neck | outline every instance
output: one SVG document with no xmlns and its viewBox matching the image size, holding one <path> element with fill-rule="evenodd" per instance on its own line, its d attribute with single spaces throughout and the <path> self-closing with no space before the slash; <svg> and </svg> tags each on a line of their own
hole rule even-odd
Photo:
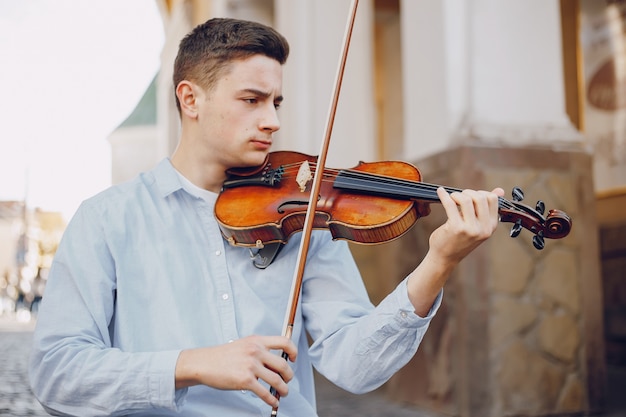
<svg viewBox="0 0 626 417">
<path fill-rule="evenodd" d="M 226 177 L 225 170 L 216 166 L 210 162 L 205 160 L 201 155 L 197 155 L 187 152 L 180 145 L 172 155 L 170 159 L 173 166 L 179 172 L 193 184 L 203 189 L 217 193 L 221 190 L 223 182 Z"/>
</svg>

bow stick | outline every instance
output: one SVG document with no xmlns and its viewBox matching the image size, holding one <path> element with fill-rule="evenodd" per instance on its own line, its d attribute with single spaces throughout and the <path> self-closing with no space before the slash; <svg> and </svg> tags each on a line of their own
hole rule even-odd
<svg viewBox="0 0 626 417">
<path fill-rule="evenodd" d="M 288 305 L 283 328 L 283 335 L 291 339 L 302 285 L 304 270 L 314 223 L 314 219 L 317 208 L 317 202 L 320 191 L 328 151 L 344 72 L 359 0 L 352 0 L 350 13 L 344 36 L 343 47 L 336 75 L 332 99 L 327 118 L 324 139 L 322 143 L 312 184 L 302 234 L 299 250 L 290 293 L 290 301 Z M 272 408 L 271 417 L 276 417 L 278 413 L 278 406 Z M 272 386 L 271 391 L 276 399 L 280 399 L 280 395 Z M 281 356 L 287 361 L 288 356 L 284 351 Z"/>
</svg>

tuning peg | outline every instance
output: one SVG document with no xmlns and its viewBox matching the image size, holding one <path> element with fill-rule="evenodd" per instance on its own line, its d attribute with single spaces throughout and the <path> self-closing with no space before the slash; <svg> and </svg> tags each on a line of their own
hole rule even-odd
<svg viewBox="0 0 626 417">
<path fill-rule="evenodd" d="M 518 236 L 522 230 L 521 219 L 518 219 L 512 227 L 510 233 L 510 237 L 514 238 Z"/>
<path fill-rule="evenodd" d="M 522 189 L 519 187 L 515 186 L 512 190 L 512 197 L 513 201 L 522 201 L 524 197 L 524 193 Z"/>
<path fill-rule="evenodd" d="M 539 200 L 536 204 L 536 211 L 541 214 L 543 215 L 545 211 L 545 204 L 543 201 Z"/>
<path fill-rule="evenodd" d="M 545 245 L 544 236 L 543 238 L 543 233 L 540 231 L 538 234 L 533 237 L 533 244 L 536 249 L 540 250 L 544 249 Z"/>
</svg>

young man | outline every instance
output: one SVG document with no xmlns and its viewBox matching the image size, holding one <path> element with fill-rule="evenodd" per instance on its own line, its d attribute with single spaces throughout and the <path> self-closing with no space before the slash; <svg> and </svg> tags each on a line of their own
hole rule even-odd
<svg viewBox="0 0 626 417">
<path fill-rule="evenodd" d="M 222 237 L 212 211 L 228 168 L 262 165 L 272 143 L 272 134 L 280 128 L 277 111 L 282 99 L 282 67 L 288 55 L 288 43 L 276 31 L 260 24 L 229 19 L 213 19 L 195 28 L 181 43 L 174 70 L 174 87 L 181 118 L 180 144 L 172 156 L 130 182 L 113 187 L 84 202 L 68 226 L 51 270 L 36 329 L 30 372 L 33 391 L 47 410 L 66 415 L 87 416 L 103 415 L 266 416 L 277 401 L 268 388 L 272 385 L 281 396 L 279 415 L 287 417 L 316 416 L 312 366 L 336 384 L 352 392 L 365 392 L 381 385 L 413 356 L 440 302 L 442 287 L 458 262 L 492 234 L 498 222 L 497 198 L 502 192 L 467 191 L 451 194 L 437 191 L 449 219 L 430 236 L 430 250 L 421 264 L 376 308 L 371 304 L 345 241 L 332 241 L 328 231 L 313 232 L 293 337 L 280 337 L 300 238 L 294 235 L 271 265 L 263 270 L 252 265 L 248 249 L 228 245 Z M 289 355 L 289 363 L 279 356 L 280 350 Z M 313 342 L 309 347 L 307 332 Z"/>
</svg>

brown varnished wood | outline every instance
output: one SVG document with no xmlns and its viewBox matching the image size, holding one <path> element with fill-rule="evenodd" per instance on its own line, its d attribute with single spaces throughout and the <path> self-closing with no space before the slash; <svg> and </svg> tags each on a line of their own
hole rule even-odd
<svg viewBox="0 0 626 417">
<path fill-rule="evenodd" d="M 271 168 L 288 167 L 280 182 L 275 186 L 237 187 L 224 189 L 216 202 L 215 215 L 225 238 L 233 244 L 244 246 L 256 246 L 259 241 L 263 243 L 286 242 L 292 234 L 302 230 L 310 189 L 310 183 L 302 192 L 295 180 L 297 170 L 304 160 L 309 161 L 314 170 L 317 158 L 297 152 L 279 151 L 270 154 L 266 164 Z M 427 205 L 405 200 L 347 192 L 333 188 L 333 182 L 338 171 L 327 168 L 321 185 L 314 224 L 315 229 L 329 229 L 335 239 L 344 239 L 364 244 L 375 244 L 392 240 L 402 235 L 423 215 L 428 214 Z M 421 181 L 421 176 L 417 168 L 410 164 L 397 161 L 370 163 L 362 162 L 350 170 L 416 181 Z"/>
</svg>

